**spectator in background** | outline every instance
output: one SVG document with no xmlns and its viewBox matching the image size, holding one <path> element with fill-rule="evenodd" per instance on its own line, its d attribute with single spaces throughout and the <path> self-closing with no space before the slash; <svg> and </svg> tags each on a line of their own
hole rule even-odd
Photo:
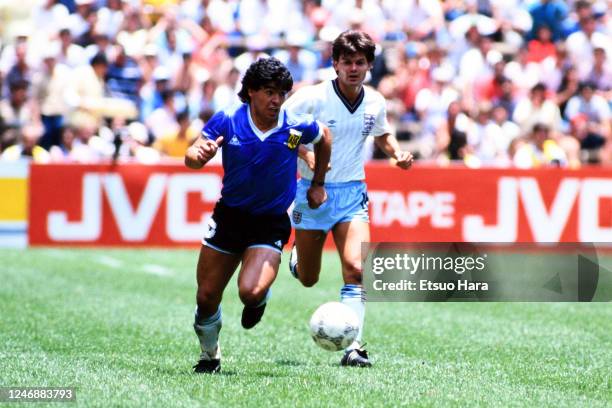
<svg viewBox="0 0 612 408">
<path fill-rule="evenodd" d="M 60 144 L 61 129 L 63 125 L 64 117 L 69 112 L 69 108 L 66 95 L 72 79 L 72 72 L 70 68 L 65 65 L 56 63 L 59 53 L 58 44 L 49 44 L 43 54 L 43 64 L 42 69 L 37 72 L 34 77 L 33 90 L 34 100 L 39 107 L 42 123 L 44 127 L 44 133 L 39 143 L 44 148 L 48 150 L 53 145 Z"/>
<path fill-rule="evenodd" d="M 71 34 L 73 38 L 78 38 L 87 32 L 90 28 L 90 14 L 94 13 L 93 10 L 93 4 L 94 0 L 75 0 L 76 7 L 76 11 L 70 15 L 67 21 L 69 25 Z"/>
<path fill-rule="evenodd" d="M 592 83 L 599 92 L 608 100 L 612 100 L 612 64 L 607 56 L 606 51 L 603 47 L 598 47 L 593 50 L 593 59 L 594 61 L 593 66 L 590 72 L 587 76 L 586 81 Z"/>
<path fill-rule="evenodd" d="M 491 119 L 495 125 L 499 127 L 499 133 L 502 140 L 502 149 L 507 152 L 511 142 L 522 134 L 518 125 L 510 120 L 510 112 L 502 105 L 498 105 L 493 107 Z"/>
<path fill-rule="evenodd" d="M 580 82 L 578 76 L 578 71 L 573 67 L 569 67 L 563 75 L 560 86 L 557 90 L 556 97 L 556 102 L 560 109 L 561 116 L 567 117 L 566 112 L 566 107 L 568 102 L 573 96 L 577 94 L 579 88 Z"/>
<path fill-rule="evenodd" d="M 86 63 L 86 57 L 85 50 L 79 45 L 73 42 L 73 38 L 70 29 L 66 27 L 64 27 L 59 30 L 58 34 L 60 49 L 56 60 L 61 64 L 63 64 L 71 68 L 75 68 Z"/>
<path fill-rule="evenodd" d="M 280 50 L 273 55 L 282 62 L 289 70 L 294 80 L 296 89 L 303 85 L 313 84 L 316 78 L 317 58 L 313 52 L 304 48 L 306 46 L 307 38 L 299 32 L 291 32 L 286 41 L 287 46 L 286 49 Z"/>
<path fill-rule="evenodd" d="M 450 103 L 459 99 L 459 92 L 451 86 L 450 82 L 453 78 L 453 69 L 449 66 L 444 66 L 433 69 L 432 76 L 433 82 L 429 87 L 421 89 L 416 97 L 415 104 L 415 109 L 423 125 L 421 133 L 409 148 L 419 153 L 421 157 L 429 158 L 433 155 L 437 144 L 436 140 L 439 130 L 447 116 L 447 111 Z"/>
<path fill-rule="evenodd" d="M 109 34 L 102 28 L 100 24 L 96 24 L 92 33 L 93 37 L 93 43 L 87 46 L 84 50 L 84 57 L 86 61 L 90 61 L 96 54 L 100 53 L 104 53 L 108 59 L 112 56 L 113 47 L 111 43 Z"/>
<path fill-rule="evenodd" d="M 214 111 L 214 106 L 213 99 L 216 88 L 216 84 L 207 71 L 203 70 L 198 73 L 196 80 L 200 85 L 190 93 L 188 103 L 189 110 L 193 115 L 197 116 L 202 112 L 206 110 Z"/>
<path fill-rule="evenodd" d="M 568 7 L 564 1 L 560 0 L 539 0 L 531 6 L 529 11 L 533 20 L 533 25 L 528 38 L 532 39 L 537 38 L 537 33 L 541 26 L 548 26 L 552 33 L 552 41 L 558 41 L 564 37 L 563 27 L 564 23 L 568 16 L 569 12 Z"/>
<path fill-rule="evenodd" d="M 519 145 L 513 157 L 513 162 L 516 167 L 521 168 L 533 168 L 549 166 L 566 166 L 568 162 L 565 152 L 559 146 L 551 136 L 551 130 L 547 125 L 539 123 L 534 126 L 527 139 Z"/>
<path fill-rule="evenodd" d="M 126 55 L 125 50 L 121 45 L 115 47 L 116 56 L 114 60 L 108 67 L 106 75 L 106 81 L 110 96 L 129 100 L 137 106 L 141 105 L 140 104 L 139 90 L 142 84 L 142 73 L 138 64 L 133 58 Z"/>
<path fill-rule="evenodd" d="M 382 4 L 391 26 L 390 31 L 406 33 L 409 39 L 414 40 L 422 40 L 431 37 L 437 30 L 443 26 L 444 18 L 442 4 L 439 0 L 384 0 Z M 365 16 L 370 16 L 368 11 Z"/>
<path fill-rule="evenodd" d="M 137 162 L 143 164 L 155 164 L 159 162 L 160 158 L 160 153 L 155 149 L 148 146 L 149 137 L 147 128 L 141 122 L 132 122 L 127 128 L 127 138 L 124 145 L 127 147 L 126 154 L 123 159 L 133 158 Z"/>
<path fill-rule="evenodd" d="M 37 143 L 41 136 L 43 130 L 40 125 L 29 124 L 21 128 L 17 144 L 7 147 L 2 153 L 1 158 L 4 160 L 13 161 L 21 159 L 29 159 L 37 163 L 48 163 L 50 160 L 50 155 L 45 149 L 37 145 Z"/>
<path fill-rule="evenodd" d="M 387 97 L 389 123 L 409 143 L 426 140 L 432 142 L 422 157 L 438 157 L 448 146 L 451 132 L 446 128 L 451 105 L 446 102 L 438 109 L 430 109 L 431 96 L 438 94 L 438 82 L 431 77 L 438 67 L 449 67 L 457 75 L 444 83 L 445 94 L 457 92 L 457 123 L 478 123 L 478 105 L 490 101 L 494 107 L 503 106 L 511 118 L 505 124 L 517 123 L 525 137 L 543 116 L 553 137 L 572 162 L 574 148 L 589 126 L 580 112 L 572 122 L 567 116 L 566 108 L 571 98 L 577 95 L 579 82 L 590 82 L 608 104 L 612 99 L 612 14 L 606 1 L 512 0 L 190 0 L 155 3 L 126 0 L 76 0 L 39 0 L 28 14 L 8 14 L 0 29 L 4 35 L 0 52 L 0 107 L 6 115 L 1 120 L 22 126 L 43 119 L 46 131 L 39 143 L 45 145 L 61 143 L 57 130 L 60 123 L 68 124 L 73 113 L 91 116 L 97 125 L 94 134 L 104 135 L 105 119 L 141 118 L 141 122 L 162 105 L 161 91 L 173 91 L 174 112 L 188 110 L 194 120 L 204 111 L 220 109 L 237 102 L 237 85 L 241 77 L 240 69 L 267 52 L 283 60 L 298 83 L 314 83 L 337 76 L 331 65 L 331 41 L 348 26 L 365 28 L 381 40 L 368 83 Z M 471 166 L 478 164 L 475 148 L 467 143 L 467 127 L 464 147 L 454 149 Z M 530 99 L 531 90 L 542 81 L 548 92 L 540 106 Z M 11 96 L 10 83 L 29 83 L 24 96 L 20 90 Z M 62 52 L 52 61 L 49 44 L 61 44 Z M 3 145 L 16 140 L 14 127 L 4 134 Z M 606 143 L 598 156 L 612 158 L 612 144 Z M 70 70 L 70 79 L 63 92 L 59 77 Z M 496 109 L 489 116 L 486 126 L 503 126 L 494 119 Z M 162 122 L 175 123 L 175 112 L 170 113 Z M 564 119 L 556 119 L 552 104 L 558 107 Z M 415 101 L 422 90 L 419 111 L 415 110 Z M 514 138 L 513 149 L 524 142 Z M 169 80 L 158 80 L 164 70 Z M 99 54 L 104 54 L 108 63 L 100 61 Z M 148 135 L 158 131 L 148 128 Z"/>
<path fill-rule="evenodd" d="M 31 83 L 34 70 L 30 66 L 27 60 L 28 46 L 27 41 L 18 41 L 15 46 L 14 51 L 15 58 L 14 59 L 14 63 L 8 71 L 6 75 L 5 81 L 9 88 L 15 83 Z"/>
<path fill-rule="evenodd" d="M 115 37 L 118 33 L 123 24 L 125 15 L 122 2 L 125 0 L 105 0 L 105 6 L 99 8 L 97 12 L 97 19 L 99 28 L 99 32 L 103 32 L 110 37 Z"/>
<path fill-rule="evenodd" d="M 570 35 L 567 39 L 567 49 L 573 65 L 577 67 L 580 80 L 585 80 L 591 71 L 594 64 L 594 49 L 599 48 L 610 49 L 612 42 L 612 38 L 601 32 L 596 31 L 597 25 L 596 19 L 592 14 L 580 21 L 580 30 Z"/>
<path fill-rule="evenodd" d="M 121 28 L 120 32 L 117 34 L 116 39 L 117 43 L 123 46 L 127 55 L 134 56 L 141 55 L 147 42 L 148 33 L 143 22 L 142 16 L 139 8 L 133 8 L 128 11 Z"/>
<path fill-rule="evenodd" d="M 163 106 L 163 102 L 162 93 L 171 90 L 170 85 L 170 73 L 166 67 L 161 64 L 154 69 L 152 77 L 152 81 L 146 84 L 142 87 L 140 92 L 141 104 L 141 116 L 143 120 L 149 117 L 153 111 Z"/>
<path fill-rule="evenodd" d="M 552 101 L 546 98 L 546 89 L 543 83 L 539 83 L 531 89 L 529 96 L 519 100 L 514 112 L 513 119 L 520 127 L 523 134 L 529 134 L 536 124 L 546 125 L 549 130 L 558 131 L 561 126 L 561 117 L 559 107 Z"/>
<path fill-rule="evenodd" d="M 171 90 L 165 90 L 161 92 L 162 106 L 154 110 L 146 119 L 145 123 L 152 133 L 155 140 L 168 133 L 175 132 L 178 127 L 176 120 L 176 110 L 174 102 L 174 92 Z"/>
<path fill-rule="evenodd" d="M 529 41 L 528 46 L 527 56 L 526 58 L 527 62 L 532 62 L 539 63 L 548 58 L 554 58 L 556 55 L 556 49 L 555 45 L 552 41 L 552 33 L 549 27 L 545 25 L 543 25 L 538 28 L 535 39 Z"/>
<path fill-rule="evenodd" d="M 591 1 L 587 0 L 578 0 L 574 2 L 574 9 L 576 11 L 572 14 L 570 14 L 564 23 L 564 38 L 566 38 L 570 35 L 581 30 L 581 21 L 583 21 L 593 13 L 592 8 Z"/>
<path fill-rule="evenodd" d="M 238 68 L 232 67 L 224 82 L 223 82 L 218 85 L 213 95 L 213 107 L 218 110 L 239 103 L 238 93 L 238 89 L 240 86 L 240 80 L 241 76 Z"/>
<path fill-rule="evenodd" d="M 74 111 L 93 116 L 99 126 L 101 118 L 101 111 L 104 103 L 105 91 L 105 79 L 108 68 L 108 62 L 104 54 L 100 53 L 91 59 L 90 64 L 77 67 L 73 72 L 71 76 L 71 81 L 68 91 L 68 101 Z"/>
<path fill-rule="evenodd" d="M 571 122 L 575 135 L 580 141 L 581 148 L 587 150 L 597 150 L 609 142 L 612 136 L 611 129 L 611 115 L 609 102 L 605 100 L 602 96 L 595 94 L 595 86 L 591 83 L 582 83 L 578 94 L 570 99 L 567 105 L 566 112 L 567 119 Z"/>
<path fill-rule="evenodd" d="M 67 8 L 57 0 L 43 0 L 34 8 L 32 18 L 34 27 L 36 28 L 49 38 L 58 31 L 58 23 L 68 20 L 69 12 Z"/>
<path fill-rule="evenodd" d="M 194 60 L 196 64 L 210 71 L 219 65 L 221 61 L 227 58 L 227 52 L 223 47 L 227 45 L 228 40 L 226 34 L 214 27 L 209 17 L 203 17 L 199 26 L 201 30 L 198 34 L 193 34 L 195 39 L 194 50 Z"/>
<path fill-rule="evenodd" d="M 244 75 L 250 64 L 261 58 L 268 58 L 269 56 L 266 52 L 267 45 L 268 43 L 263 34 L 258 34 L 246 38 L 246 44 L 247 50 L 236 57 L 234 61 L 234 65 L 240 73 L 240 76 Z"/>
<path fill-rule="evenodd" d="M 153 78 L 153 74 L 156 68 L 160 66 L 159 61 L 157 57 L 158 53 L 158 47 L 154 44 L 147 44 L 139 55 L 140 55 L 139 65 L 142 73 L 142 80 L 143 86 L 140 91 L 142 93 L 145 89 L 151 82 Z M 168 70 L 163 65 L 162 68 Z"/>
<path fill-rule="evenodd" d="M 511 139 L 507 138 L 499 125 L 492 121 L 491 114 L 493 106 L 489 103 L 480 103 L 476 116 L 476 120 L 472 122 L 468 128 L 467 135 L 467 142 L 471 149 L 470 149 L 478 159 L 480 163 L 488 165 L 495 163 L 502 165 L 507 163 L 508 159 L 507 152 Z"/>
<path fill-rule="evenodd" d="M 493 97 L 492 101 L 495 107 L 502 107 L 508 114 L 511 119 L 514 112 L 516 104 L 514 84 L 508 78 L 502 77 L 499 81 L 499 87 L 500 91 L 499 96 Z"/>
<path fill-rule="evenodd" d="M 21 129 L 27 125 L 38 121 L 38 113 L 35 104 L 30 100 L 28 100 L 28 91 L 30 83 L 22 79 L 14 79 L 10 84 L 9 99 L 0 100 L 0 115 L 4 121 L 4 126 L 17 129 Z"/>
<path fill-rule="evenodd" d="M 50 159 L 51 162 L 64 163 L 73 161 L 71 155 L 72 150 L 74 145 L 75 137 L 75 132 L 73 128 L 69 126 L 64 126 L 60 132 L 60 142 L 56 145 L 54 145 L 49 149 Z"/>
<path fill-rule="evenodd" d="M 195 128 L 190 127 L 189 113 L 186 111 L 182 111 L 176 114 L 176 121 L 179 127 L 175 130 L 161 136 L 155 142 L 153 146 L 155 148 L 164 156 L 168 156 L 174 158 L 183 159 L 188 148 L 200 134 Z"/>
</svg>

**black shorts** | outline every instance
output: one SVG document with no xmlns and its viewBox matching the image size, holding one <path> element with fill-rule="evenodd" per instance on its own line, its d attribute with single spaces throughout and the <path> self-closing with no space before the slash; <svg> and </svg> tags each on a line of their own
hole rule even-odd
<svg viewBox="0 0 612 408">
<path fill-rule="evenodd" d="M 289 216 L 285 213 L 280 215 L 255 215 L 233 207 L 229 207 L 220 200 L 216 205 L 202 243 L 221 252 L 233 254 L 241 254 L 248 248 L 262 246 L 282 252 L 283 246 L 288 242 L 291 231 Z"/>
</svg>

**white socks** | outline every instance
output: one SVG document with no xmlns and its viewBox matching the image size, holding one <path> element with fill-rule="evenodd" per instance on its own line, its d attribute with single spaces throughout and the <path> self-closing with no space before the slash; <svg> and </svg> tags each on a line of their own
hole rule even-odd
<svg viewBox="0 0 612 408">
<path fill-rule="evenodd" d="M 220 358 L 220 351 L 218 344 L 219 333 L 222 326 L 222 320 L 221 307 L 219 306 L 218 310 L 211 316 L 207 317 L 203 317 L 199 315 L 197 306 L 196 308 L 194 325 L 194 329 L 199 339 L 202 352 L 201 358 L 216 359 Z"/>
<path fill-rule="evenodd" d="M 340 293 L 341 297 L 341 303 L 342 303 L 348 306 L 354 311 L 358 318 L 359 322 L 359 330 L 357 336 L 351 345 L 346 350 L 351 350 L 356 348 L 360 348 L 363 332 L 363 328 L 365 312 L 365 292 L 362 286 L 354 284 L 345 284 L 342 288 Z"/>
</svg>

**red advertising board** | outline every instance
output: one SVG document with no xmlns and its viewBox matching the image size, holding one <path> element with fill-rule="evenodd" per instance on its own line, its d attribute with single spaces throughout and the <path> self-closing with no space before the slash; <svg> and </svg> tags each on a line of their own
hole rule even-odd
<svg viewBox="0 0 612 408">
<path fill-rule="evenodd" d="M 103 165 L 31 165 L 30 181 L 29 241 L 31 245 L 80 245 L 153 246 L 192 245 L 200 242 L 207 220 L 219 195 L 222 183 L 222 168 L 212 166 L 203 171 L 191 171 L 180 165 L 149 166 L 133 164 L 122 164 L 121 166 Z"/>
<path fill-rule="evenodd" d="M 544 169 L 540 170 L 440 168 L 416 167 L 406 172 L 380 163 L 367 166 L 372 241 L 448 242 L 452 241 L 501 242 L 612 242 L 612 169 L 594 168 L 575 170 Z M 179 246 L 198 244 L 221 188 L 222 171 L 220 167 L 208 167 L 200 171 L 191 171 L 180 165 L 143 166 L 134 164 L 117 166 L 105 165 L 31 165 L 30 181 L 29 240 L 31 245 Z"/>
</svg>

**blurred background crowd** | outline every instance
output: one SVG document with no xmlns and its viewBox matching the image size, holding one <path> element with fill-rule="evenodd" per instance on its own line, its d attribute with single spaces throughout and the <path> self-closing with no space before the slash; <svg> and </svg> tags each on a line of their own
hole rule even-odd
<svg viewBox="0 0 612 408">
<path fill-rule="evenodd" d="M 377 57 L 367 83 L 385 95 L 390 123 L 401 143 L 421 161 L 445 165 L 454 161 L 469 166 L 515 166 L 525 168 L 545 166 L 569 166 L 612 162 L 612 1 L 504 0 L 107 0 L 9 0 L 0 4 L 0 160 L 13 160 L 26 156 L 37 162 L 94 162 L 112 160 L 152 163 L 180 158 L 214 112 L 236 102 L 241 76 L 258 56 L 272 55 L 284 62 L 292 73 L 296 88 L 336 77 L 331 64 L 331 42 L 343 29 L 365 29 L 379 45 Z M 370 143 L 367 152 L 369 160 L 384 158 Z"/>
</svg>

